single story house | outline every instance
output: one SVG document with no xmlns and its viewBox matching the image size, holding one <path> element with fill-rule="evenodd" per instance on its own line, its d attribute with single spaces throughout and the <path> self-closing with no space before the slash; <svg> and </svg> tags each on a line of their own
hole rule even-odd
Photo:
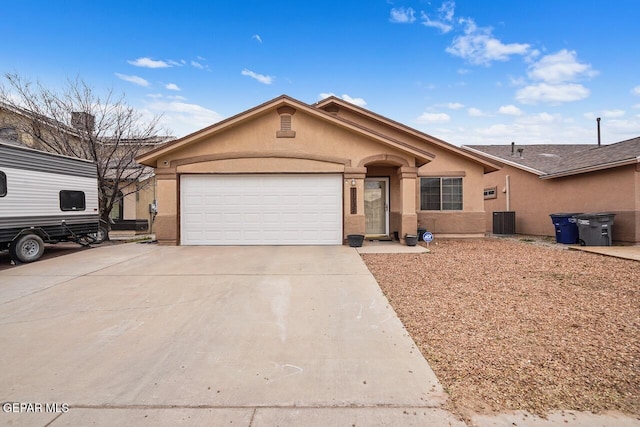
<svg viewBox="0 0 640 427">
<path fill-rule="evenodd" d="M 549 215 L 553 213 L 585 213 L 608 212 L 615 214 L 612 235 L 613 241 L 640 244 L 640 137 L 608 145 L 510 145 L 463 146 L 469 152 L 501 165 L 500 169 L 484 176 L 484 191 L 487 231 L 492 229 L 492 213 L 498 211 L 515 211 L 516 232 L 522 234 L 554 236 L 556 232 Z"/>
<path fill-rule="evenodd" d="M 439 235 L 484 236 L 483 174 L 499 169 L 494 163 L 455 146 L 335 97 L 331 97 L 311 105 L 283 95 L 189 135 L 165 144 L 137 157 L 138 163 L 155 168 L 158 213 L 154 227 L 159 244 L 176 245 L 256 245 L 343 244 L 349 234 L 362 234 L 373 238 L 404 237 L 422 227 Z"/>
</svg>

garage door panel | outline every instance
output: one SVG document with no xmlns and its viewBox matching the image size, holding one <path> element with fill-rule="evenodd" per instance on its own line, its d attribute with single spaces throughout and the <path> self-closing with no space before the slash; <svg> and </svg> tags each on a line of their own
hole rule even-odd
<svg viewBox="0 0 640 427">
<path fill-rule="evenodd" d="M 342 175 L 182 175 L 181 180 L 181 243 L 187 245 L 246 245 L 263 244 L 267 245 L 288 244 L 342 244 Z"/>
</svg>

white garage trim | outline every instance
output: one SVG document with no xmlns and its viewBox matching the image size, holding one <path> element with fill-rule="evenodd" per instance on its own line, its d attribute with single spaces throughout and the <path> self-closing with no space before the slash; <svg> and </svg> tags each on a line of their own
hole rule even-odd
<svg viewBox="0 0 640 427">
<path fill-rule="evenodd" d="M 181 245 L 342 245 L 342 215 L 343 209 L 342 174 L 244 174 L 240 175 L 180 175 L 180 207 Z"/>
</svg>

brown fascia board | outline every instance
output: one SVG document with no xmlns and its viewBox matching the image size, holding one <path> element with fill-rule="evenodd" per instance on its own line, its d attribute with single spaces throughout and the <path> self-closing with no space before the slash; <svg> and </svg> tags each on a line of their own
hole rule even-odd
<svg viewBox="0 0 640 427">
<path fill-rule="evenodd" d="M 174 150 L 230 128 L 249 118 L 282 105 L 287 104 L 306 112 L 311 115 L 333 123 L 344 128 L 373 138 L 383 143 L 408 152 L 426 162 L 431 161 L 435 156 L 428 152 L 374 131 L 370 129 L 343 119 L 295 99 L 284 94 L 278 97 L 245 111 L 223 120 L 205 128 L 183 137 L 136 157 L 138 163 L 153 166 L 153 162 L 163 155 Z"/>
<path fill-rule="evenodd" d="M 539 178 L 544 180 L 570 176 L 575 175 L 609 169 L 623 166 L 636 164 L 640 163 L 640 156 L 630 159 L 626 159 L 608 163 L 597 165 L 590 166 L 569 170 L 562 171 L 543 175 Z"/>
<path fill-rule="evenodd" d="M 349 109 L 358 113 L 364 115 L 373 120 L 395 128 L 411 135 L 427 141 L 439 147 L 465 157 L 476 163 L 481 164 L 484 168 L 484 173 L 488 173 L 499 170 L 500 166 L 482 156 L 472 154 L 452 144 L 428 134 L 415 129 L 394 120 L 373 112 L 364 108 L 347 102 L 335 96 L 331 96 L 312 105 L 316 108 L 321 109 L 331 104 L 336 104 L 341 107 Z"/>
<path fill-rule="evenodd" d="M 472 153 L 476 156 L 481 158 L 485 158 L 497 165 L 501 165 L 496 170 L 500 169 L 505 166 L 509 166 L 531 173 L 540 177 L 545 174 L 545 172 L 510 161 L 497 156 L 492 155 L 476 149 L 463 145 L 461 148 Z"/>
</svg>

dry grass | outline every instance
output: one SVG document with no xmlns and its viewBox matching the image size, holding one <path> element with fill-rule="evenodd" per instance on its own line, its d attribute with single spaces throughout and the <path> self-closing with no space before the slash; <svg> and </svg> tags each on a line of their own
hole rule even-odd
<svg viewBox="0 0 640 427">
<path fill-rule="evenodd" d="M 462 415 L 522 409 L 541 415 L 555 408 L 590 411 L 615 410 L 640 415 L 640 263 L 581 252 L 561 250 L 524 241 L 490 238 L 481 240 L 444 240 L 431 245 L 431 254 L 366 254 L 363 258 L 411 335 L 450 395 L 450 405 Z"/>
</svg>

